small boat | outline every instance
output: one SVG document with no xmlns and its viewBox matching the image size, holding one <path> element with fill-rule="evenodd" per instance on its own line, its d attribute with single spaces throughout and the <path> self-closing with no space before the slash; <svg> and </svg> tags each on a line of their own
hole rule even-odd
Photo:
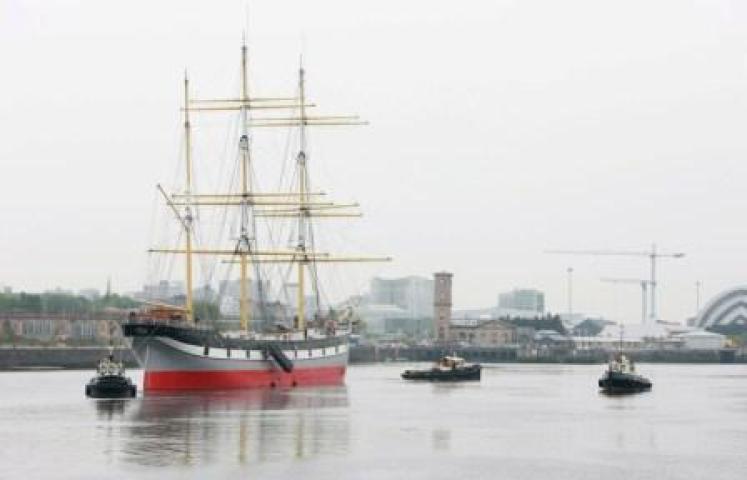
<svg viewBox="0 0 747 480">
<path fill-rule="evenodd" d="M 630 393 L 650 390 L 653 387 L 651 381 L 635 372 L 635 367 L 632 361 L 622 354 L 618 354 L 609 361 L 608 368 L 598 382 L 599 387 L 606 393 Z"/>
<path fill-rule="evenodd" d="M 129 398 L 136 397 L 137 393 L 137 386 L 132 382 L 130 378 L 124 375 L 124 366 L 122 362 L 115 362 L 112 352 L 109 355 L 100 361 L 97 370 L 96 376 L 89 381 L 85 388 L 85 393 L 87 397 L 96 398 Z"/>
<path fill-rule="evenodd" d="M 413 380 L 450 381 L 467 381 L 474 380 L 479 381 L 481 377 L 481 364 L 467 364 L 464 359 L 454 356 L 445 356 L 439 360 L 433 368 L 426 370 L 407 370 L 401 374 L 402 379 Z"/>
</svg>

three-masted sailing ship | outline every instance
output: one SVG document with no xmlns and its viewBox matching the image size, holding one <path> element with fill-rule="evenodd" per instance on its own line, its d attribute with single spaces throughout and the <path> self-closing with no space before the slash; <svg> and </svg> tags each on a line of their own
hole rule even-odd
<svg viewBox="0 0 747 480">
<path fill-rule="evenodd" d="M 175 255 L 184 260 L 186 295 L 184 306 L 155 304 L 132 314 L 123 325 L 123 334 L 131 339 L 133 350 L 144 371 L 144 390 L 220 389 L 338 384 L 343 382 L 348 360 L 348 340 L 352 321 L 345 326 L 335 324 L 335 315 L 315 313 L 307 323 L 306 284 L 317 281 L 316 265 L 331 262 L 387 261 L 386 257 L 341 256 L 317 250 L 314 241 L 315 219 L 360 216 L 357 204 L 340 204 L 328 201 L 325 194 L 311 189 L 306 131 L 309 127 L 365 124 L 354 116 L 322 116 L 309 114 L 310 104 L 306 97 L 303 65 L 299 68 L 298 93 L 288 97 L 263 98 L 250 95 L 246 43 L 241 47 L 241 75 L 239 95 L 235 98 L 193 100 L 189 97 L 189 79 L 184 79 L 184 143 L 185 183 L 181 191 L 169 194 L 159 184 L 158 189 L 177 222 L 181 240 L 176 248 L 157 247 L 149 250 L 155 254 Z M 238 177 L 234 188 L 222 193 L 194 192 L 191 116 L 204 111 L 238 114 L 240 133 L 237 147 Z M 239 264 L 239 330 L 221 330 L 196 319 L 193 298 L 193 257 L 199 255 L 213 256 L 226 264 Z M 254 128 L 283 127 L 297 130 L 299 138 L 292 189 L 278 192 L 258 192 L 252 179 L 252 144 Z M 251 322 L 252 305 L 264 299 L 251 300 L 250 280 L 262 286 L 262 267 L 266 264 L 288 264 L 297 276 L 295 313 L 283 328 L 268 322 Z M 201 247 L 195 237 L 196 210 L 209 207 L 238 209 L 236 230 L 239 234 L 224 248 L 219 246 Z M 294 244 L 283 249 L 275 245 L 262 245 L 255 231 L 257 219 L 293 222 Z"/>
</svg>

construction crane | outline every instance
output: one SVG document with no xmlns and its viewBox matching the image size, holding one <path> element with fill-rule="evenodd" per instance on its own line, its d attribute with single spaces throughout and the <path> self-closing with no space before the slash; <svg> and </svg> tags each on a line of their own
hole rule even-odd
<svg viewBox="0 0 747 480">
<path fill-rule="evenodd" d="M 601 278 L 600 281 L 610 283 L 633 284 L 640 284 L 642 291 L 642 312 L 641 323 L 644 324 L 646 323 L 647 313 L 647 297 L 648 285 L 651 284 L 649 280 L 638 279 L 622 278 Z"/>
<path fill-rule="evenodd" d="M 650 278 L 649 282 L 650 288 L 650 304 L 649 319 L 652 323 L 656 321 L 657 314 L 656 313 L 656 262 L 658 258 L 681 258 L 686 255 L 683 253 L 661 253 L 657 251 L 656 244 L 652 244 L 651 251 L 625 251 L 603 250 L 549 250 L 545 253 L 556 254 L 592 255 L 638 256 L 647 257 L 650 259 Z"/>
</svg>

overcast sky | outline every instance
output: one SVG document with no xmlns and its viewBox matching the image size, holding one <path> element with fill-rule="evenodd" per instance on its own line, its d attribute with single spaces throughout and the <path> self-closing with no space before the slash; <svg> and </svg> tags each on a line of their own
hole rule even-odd
<svg viewBox="0 0 747 480">
<path fill-rule="evenodd" d="M 747 175 L 747 74 L 747 3 L 740 0 L 618 0 L 441 1 L 257 0 L 250 2 L 249 30 L 254 90 L 270 95 L 291 90 L 301 52 L 308 71 L 310 96 L 328 112 L 361 113 L 371 126 L 312 136 L 316 176 L 323 189 L 362 203 L 366 217 L 348 232 L 367 253 L 391 254 L 396 261 L 372 272 L 387 276 L 453 271 L 456 307 L 493 306 L 498 292 L 520 285 L 545 290 L 550 310 L 566 310 L 566 267 L 574 267 L 574 309 L 635 323 L 640 316 L 639 288 L 601 284 L 599 277 L 642 277 L 649 274 L 646 258 L 566 257 L 543 254 L 551 248 L 643 250 L 655 241 L 661 250 L 686 252 L 685 259 L 660 262 L 660 309 L 663 319 L 681 321 L 695 310 L 695 281 L 703 281 L 703 299 L 744 281 L 747 256 L 747 196 L 742 179 Z M 246 20 L 246 1 L 0 1 L 0 283 L 22 289 L 103 287 L 109 275 L 118 291 L 135 290 L 146 280 L 156 183 L 171 180 L 179 155 L 180 80 L 187 67 L 198 95 L 226 96 L 237 83 L 238 48 Z M 363 289 L 371 267 L 352 286 Z"/>
</svg>

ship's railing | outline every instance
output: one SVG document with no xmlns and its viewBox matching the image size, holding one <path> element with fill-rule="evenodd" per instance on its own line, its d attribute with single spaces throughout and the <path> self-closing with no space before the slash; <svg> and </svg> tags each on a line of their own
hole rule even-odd
<svg viewBox="0 0 747 480">
<path fill-rule="evenodd" d="M 330 331 L 326 329 L 315 329 L 301 331 L 297 330 L 284 332 L 252 332 L 230 331 L 223 332 L 223 335 L 229 338 L 237 338 L 259 340 L 279 340 L 296 341 L 312 339 L 323 339 L 333 337 L 342 337 L 347 336 L 351 333 L 346 330 L 340 330 Z"/>
<path fill-rule="evenodd" d="M 339 329 L 332 330 L 321 328 L 310 328 L 303 331 L 294 330 L 292 331 L 268 332 L 221 331 L 222 336 L 233 339 L 268 340 L 279 340 L 296 341 L 312 339 L 321 339 L 337 337 L 344 337 L 349 335 L 351 331 Z M 191 323 L 181 319 L 154 318 L 142 316 L 133 316 L 124 321 L 121 325 L 143 325 L 166 326 L 191 329 L 208 332 L 212 332 L 216 331 L 215 327 L 207 324 Z"/>
<path fill-rule="evenodd" d="M 150 317 L 143 317 L 137 316 L 135 317 L 130 317 L 123 322 L 123 325 L 135 324 L 156 325 L 162 325 L 208 331 L 209 330 L 214 330 L 213 326 L 197 323 L 191 323 L 181 319 L 156 318 Z"/>
</svg>

